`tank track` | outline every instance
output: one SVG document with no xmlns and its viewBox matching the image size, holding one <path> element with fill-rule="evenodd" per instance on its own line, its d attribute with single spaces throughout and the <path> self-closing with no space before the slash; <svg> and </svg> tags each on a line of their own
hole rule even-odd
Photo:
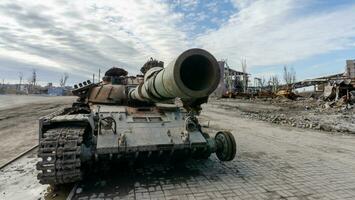
<svg viewBox="0 0 355 200">
<path fill-rule="evenodd" d="M 40 172 L 37 177 L 42 184 L 47 184 L 56 185 L 79 181 L 82 179 L 81 162 L 80 158 L 81 150 L 82 139 L 85 131 L 85 127 L 74 126 L 76 127 L 62 127 L 50 129 L 43 133 L 43 138 L 40 140 L 38 156 L 42 160 L 37 163 L 37 168 Z"/>
</svg>

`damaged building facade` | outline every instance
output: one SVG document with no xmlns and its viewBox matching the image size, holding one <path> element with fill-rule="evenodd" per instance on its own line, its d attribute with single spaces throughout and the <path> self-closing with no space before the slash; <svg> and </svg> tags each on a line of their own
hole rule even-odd
<svg viewBox="0 0 355 200">
<path fill-rule="evenodd" d="M 227 62 L 222 60 L 223 61 L 218 61 L 221 73 L 220 74 L 220 82 L 216 90 L 214 91 L 213 96 L 218 97 L 231 97 L 237 94 L 238 93 L 245 93 L 249 90 L 248 89 L 249 74 L 244 72 L 238 71 L 231 68 L 230 67 Z"/>
<path fill-rule="evenodd" d="M 328 76 L 321 77 L 312 79 L 309 79 L 294 83 L 292 87 L 294 89 L 302 88 L 312 86 L 314 87 L 314 93 L 319 95 L 325 100 L 331 101 L 333 100 L 337 101 L 341 98 L 345 98 L 345 101 L 351 100 L 352 101 L 355 97 L 355 60 L 347 60 L 346 63 L 345 72 Z"/>
</svg>

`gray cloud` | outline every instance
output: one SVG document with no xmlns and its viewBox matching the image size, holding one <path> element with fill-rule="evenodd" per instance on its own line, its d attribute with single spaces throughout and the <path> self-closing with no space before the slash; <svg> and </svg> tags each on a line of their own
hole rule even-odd
<svg viewBox="0 0 355 200">
<path fill-rule="evenodd" d="M 228 58 L 235 66 L 239 65 L 240 57 L 247 57 L 249 64 L 254 67 L 295 61 L 315 55 L 316 51 L 322 53 L 341 48 L 353 48 L 346 43 L 354 44 L 354 28 L 352 20 L 355 16 L 352 11 L 354 6 L 337 8 L 325 13 L 301 13 L 306 5 L 300 6 L 293 1 L 286 0 L 266 1 L 235 0 L 238 12 L 231 16 L 229 20 L 221 24 L 217 30 L 200 31 L 196 38 L 192 30 L 203 27 L 194 27 L 195 23 L 186 23 L 186 17 L 181 13 L 174 12 L 169 1 L 108 1 L 98 2 L 94 0 L 61 1 L 49 0 L 40 3 L 18 0 L 7 1 L 3 0 L 0 4 L 0 70 L 17 69 L 21 66 L 34 67 L 54 76 L 50 71 L 58 73 L 68 71 L 76 77 L 89 77 L 99 68 L 104 69 L 114 66 L 125 66 L 132 74 L 137 73 L 141 65 L 151 56 L 162 60 L 167 63 L 179 53 L 187 48 L 194 46 L 207 48 L 219 58 Z M 176 4 L 193 9 L 196 1 L 190 2 L 178 0 Z M 193 17 L 199 17 L 203 21 L 205 13 L 200 13 Z"/>
<path fill-rule="evenodd" d="M 5 27 L 2 27 L 2 36 L 0 40 L 5 47 L 9 49 L 16 50 L 29 53 L 50 59 L 58 61 L 67 65 L 67 67 L 63 66 L 63 70 L 71 70 L 78 71 L 75 73 L 90 73 L 99 67 L 116 65 L 123 66 L 133 69 L 135 67 L 128 63 L 121 62 L 118 60 L 113 60 L 104 55 L 100 52 L 100 48 L 107 49 L 112 53 L 116 53 L 134 56 L 139 52 L 132 47 L 112 37 L 105 36 L 100 47 L 92 45 L 91 42 L 83 38 L 74 31 L 61 28 L 61 24 L 56 22 L 48 17 L 34 12 L 25 11 L 20 6 L 13 4 L 8 4 L 4 6 L 0 6 L 0 10 L 15 19 L 17 23 L 23 26 L 22 31 L 25 31 L 29 28 L 40 28 L 44 36 L 52 36 L 58 42 L 65 47 L 63 48 L 49 44 L 44 41 L 37 35 L 20 36 L 17 31 L 14 31 Z M 84 27 L 91 30 L 100 31 L 99 27 L 93 24 L 85 23 Z M 37 42 L 28 42 L 29 38 Z"/>
<path fill-rule="evenodd" d="M 53 20 L 47 17 L 40 14 L 39 14 L 38 10 L 28 10 L 30 9 L 24 10 L 20 5 L 16 4 L 6 4 L 0 6 L 0 11 L 6 15 L 12 17 L 16 19 L 18 23 L 28 28 L 36 28 L 51 27 L 54 22 Z M 39 9 L 38 7 L 35 9 Z"/>
<path fill-rule="evenodd" d="M 287 0 L 264 1 L 264 0 L 253 1 L 237 0 L 237 7 L 241 10 L 230 18 L 228 23 L 216 30 L 205 34 L 198 37 L 197 42 L 204 47 L 212 50 L 218 56 L 228 58 L 232 65 L 239 66 L 240 59 L 243 57 L 248 59 L 249 66 L 253 67 L 288 64 L 317 55 L 347 48 L 350 41 L 353 41 L 355 33 L 355 26 L 354 22 L 355 16 L 355 5 L 348 5 L 343 7 L 329 8 L 323 11 L 303 13 L 308 5 L 306 1 L 300 6 L 298 2 Z"/>
</svg>

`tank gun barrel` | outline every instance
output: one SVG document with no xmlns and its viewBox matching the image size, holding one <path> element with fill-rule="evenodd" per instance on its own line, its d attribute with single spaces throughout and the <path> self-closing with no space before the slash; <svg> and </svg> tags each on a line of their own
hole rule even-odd
<svg viewBox="0 0 355 200">
<path fill-rule="evenodd" d="M 135 88 L 131 89 L 128 94 L 129 98 L 136 100 L 157 102 L 175 98 L 178 97 L 182 99 L 196 99 L 209 96 L 218 86 L 220 79 L 220 71 L 218 63 L 214 56 L 207 51 L 202 49 L 194 48 L 186 51 L 181 54 L 164 68 L 160 67 L 153 67 L 146 72 L 144 76 L 144 82 Z"/>
</svg>

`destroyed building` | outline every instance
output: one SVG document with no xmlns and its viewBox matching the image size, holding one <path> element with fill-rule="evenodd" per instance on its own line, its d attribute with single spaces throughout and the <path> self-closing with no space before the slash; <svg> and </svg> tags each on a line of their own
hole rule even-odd
<svg viewBox="0 0 355 200">
<path fill-rule="evenodd" d="M 347 60 L 346 63 L 345 72 L 327 76 L 320 77 L 312 79 L 308 79 L 294 83 L 292 86 L 293 89 L 295 89 L 314 86 L 313 93 L 326 100 L 332 101 L 333 100 L 337 100 L 343 97 L 347 99 L 352 99 L 354 95 L 355 85 L 355 60 Z"/>
<path fill-rule="evenodd" d="M 221 72 L 221 76 L 219 85 L 215 91 L 214 90 L 213 96 L 220 97 L 231 95 L 233 96 L 237 93 L 244 93 L 247 91 L 248 87 L 249 76 L 250 74 L 243 72 L 235 70 L 229 67 L 228 63 L 223 60 L 218 62 Z"/>
</svg>

